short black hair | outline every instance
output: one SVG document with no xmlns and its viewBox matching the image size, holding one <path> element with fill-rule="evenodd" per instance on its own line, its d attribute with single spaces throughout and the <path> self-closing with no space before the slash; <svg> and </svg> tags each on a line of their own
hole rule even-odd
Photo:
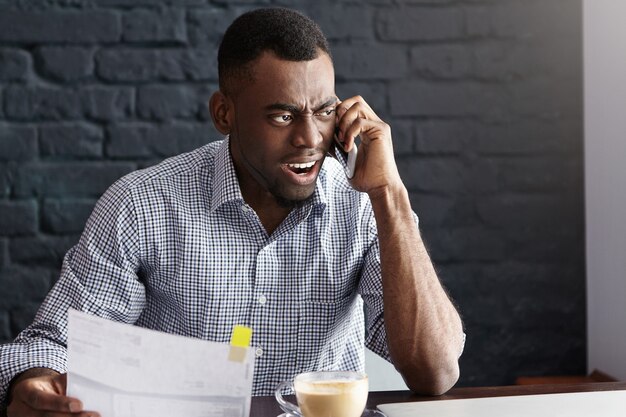
<svg viewBox="0 0 626 417">
<path fill-rule="evenodd" d="M 249 64 L 264 52 L 271 51 L 282 59 L 292 61 L 309 61 L 317 58 L 320 50 L 331 56 L 328 42 L 320 28 L 314 21 L 297 11 L 285 8 L 262 8 L 245 13 L 235 19 L 226 31 L 221 42 L 218 53 L 218 65 L 220 89 L 224 94 L 234 93 L 233 82 L 245 79 L 252 80 L 253 74 Z"/>
</svg>

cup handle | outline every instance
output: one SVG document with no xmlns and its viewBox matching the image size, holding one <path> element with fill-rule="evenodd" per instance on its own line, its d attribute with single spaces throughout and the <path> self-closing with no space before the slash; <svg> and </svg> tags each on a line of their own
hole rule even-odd
<svg viewBox="0 0 626 417">
<path fill-rule="evenodd" d="M 278 386 L 275 391 L 275 397 L 281 409 L 285 412 L 291 414 L 298 417 L 302 417 L 302 414 L 300 408 L 284 399 L 281 392 L 283 388 L 291 387 L 293 390 L 293 382 L 289 381 L 282 381 Z"/>
</svg>

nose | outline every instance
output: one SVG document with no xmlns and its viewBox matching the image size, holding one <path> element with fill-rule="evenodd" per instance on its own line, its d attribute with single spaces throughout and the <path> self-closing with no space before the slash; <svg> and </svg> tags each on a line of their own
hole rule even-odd
<svg viewBox="0 0 626 417">
<path fill-rule="evenodd" d="M 311 148 L 309 149 L 317 148 L 323 141 L 323 136 L 318 125 L 315 122 L 312 117 L 300 117 L 294 127 L 292 138 L 292 146 L 299 148 Z"/>
</svg>

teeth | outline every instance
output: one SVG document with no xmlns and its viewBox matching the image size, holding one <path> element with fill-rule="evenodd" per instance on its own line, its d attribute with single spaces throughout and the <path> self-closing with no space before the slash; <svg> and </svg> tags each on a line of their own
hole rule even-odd
<svg viewBox="0 0 626 417">
<path fill-rule="evenodd" d="M 313 162 L 304 163 L 300 163 L 288 164 L 288 166 L 292 168 L 303 169 L 311 168 L 315 163 L 315 161 L 311 161 Z"/>
</svg>

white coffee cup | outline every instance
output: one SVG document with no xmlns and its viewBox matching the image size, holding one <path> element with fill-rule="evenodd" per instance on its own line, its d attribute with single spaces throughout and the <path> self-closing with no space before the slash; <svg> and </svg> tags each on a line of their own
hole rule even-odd
<svg viewBox="0 0 626 417">
<path fill-rule="evenodd" d="M 280 406 L 285 412 L 298 417 L 361 417 L 365 409 L 368 395 L 368 379 L 366 374 L 352 371 L 320 371 L 298 374 L 293 381 L 283 381 L 277 388 L 275 392 L 276 399 Z M 290 386 L 295 392 L 298 406 L 287 401 L 282 396 L 281 390 Z M 369 415 L 383 415 L 381 412 L 367 410 Z"/>
</svg>

